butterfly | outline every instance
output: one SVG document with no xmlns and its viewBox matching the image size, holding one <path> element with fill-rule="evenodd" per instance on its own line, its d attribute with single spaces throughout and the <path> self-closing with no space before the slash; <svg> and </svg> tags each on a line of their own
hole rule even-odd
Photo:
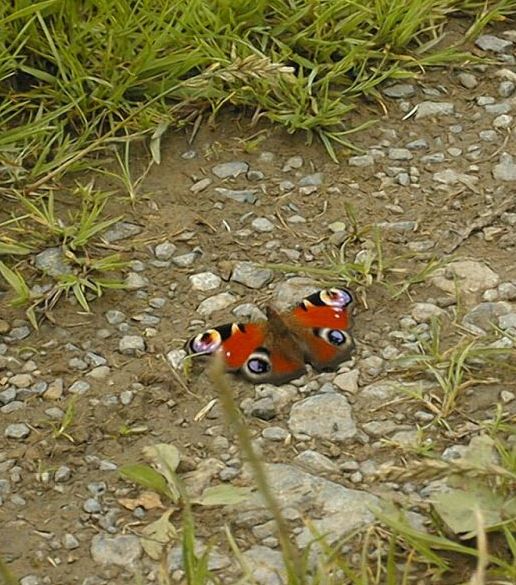
<svg viewBox="0 0 516 585">
<path fill-rule="evenodd" d="M 306 372 L 306 364 L 310 364 L 316 371 L 327 371 L 335 369 L 340 363 L 349 359 L 354 346 L 353 340 L 349 331 L 351 323 L 351 310 L 354 300 L 352 293 L 345 288 L 330 288 L 309 295 L 290 311 L 280 312 L 270 306 L 266 308 L 267 320 L 245 323 L 229 323 L 209 329 L 191 338 L 186 345 L 187 353 L 194 355 L 221 354 L 227 371 L 239 374 L 253 383 L 264 383 L 281 384 L 298 377 Z"/>
</svg>

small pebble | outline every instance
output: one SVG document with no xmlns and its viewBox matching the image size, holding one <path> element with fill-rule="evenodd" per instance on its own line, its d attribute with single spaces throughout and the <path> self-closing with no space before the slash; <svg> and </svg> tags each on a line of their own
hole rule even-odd
<svg viewBox="0 0 516 585">
<path fill-rule="evenodd" d="M 8 425 L 5 429 L 4 434 L 7 438 L 16 439 L 23 439 L 28 437 L 31 431 L 29 427 L 24 423 L 15 423 Z"/>
</svg>

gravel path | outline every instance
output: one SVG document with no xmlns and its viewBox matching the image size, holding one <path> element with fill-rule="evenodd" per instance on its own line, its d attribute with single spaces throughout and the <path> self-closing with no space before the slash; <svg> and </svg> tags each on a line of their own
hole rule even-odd
<svg viewBox="0 0 516 585">
<path fill-rule="evenodd" d="M 423 527 L 425 502 L 442 484 L 421 480 L 393 481 L 376 475 L 382 466 L 414 463 L 426 447 L 445 460 L 460 458 L 482 432 L 481 422 L 494 417 L 498 403 L 506 416 L 515 416 L 515 382 L 501 372 L 488 384 L 473 384 L 458 399 L 459 406 L 448 418 L 448 428 L 437 424 L 430 397 L 438 391 L 430 376 L 408 376 L 397 360 L 417 351 L 418 342 L 430 339 L 432 317 L 443 322 L 443 343 L 454 344 L 467 329 L 479 337 L 498 332 L 488 340 L 492 347 L 512 347 L 516 334 L 516 194 L 514 30 L 477 39 L 477 48 L 497 56 L 501 65 L 427 74 L 420 81 L 393 83 L 382 90 L 388 113 L 376 126 L 354 137 L 365 151 L 336 166 L 322 150 L 272 130 L 256 148 L 229 116 L 216 130 L 202 129 L 191 150 L 178 135 L 166 144 L 162 165 L 152 171 L 142 187 L 145 194 L 132 215 L 103 234 L 106 244 L 131 261 L 126 291 L 108 293 L 85 314 L 70 300 L 54 311 L 55 324 L 47 322 L 36 334 L 21 313 L 7 308 L 0 319 L 0 525 L 1 554 L 25 585 L 64 583 L 96 585 L 133 582 L 135 570 L 148 582 L 157 580 L 158 564 L 143 553 L 139 532 L 164 511 L 139 505 L 130 511 L 120 501 L 141 491 L 118 476 L 120 465 L 142 461 L 142 447 L 156 443 L 174 443 L 182 452 L 181 474 L 198 488 L 223 482 L 244 486 L 252 482 L 202 366 L 195 364 L 192 381 L 182 384 L 183 340 L 207 325 L 259 317 L 266 301 L 285 309 L 319 287 L 316 279 L 289 270 L 277 271 L 256 264 L 267 263 L 325 268 L 354 230 L 344 205 L 353 204 L 360 227 L 379 225 L 387 267 L 385 281 L 399 288 L 436 258 L 444 263 L 396 298 L 382 284 L 356 288 L 359 300 L 354 329 L 358 347 L 353 359 L 334 373 L 306 376 L 280 387 L 231 382 L 268 469 L 271 483 L 300 548 L 312 539 L 304 519 L 334 540 L 374 521 L 369 507 L 393 501 L 412 511 L 411 522 Z M 277 537 L 269 512 L 255 497 L 234 507 L 196 509 L 199 551 L 211 539 L 214 543 L 210 566 L 230 582 L 238 572 L 224 537 L 224 523 L 230 523 L 259 584 L 279 584 L 282 569 Z M 51 275 L 69 270 L 59 249 L 47 249 L 33 259 Z M 352 260 L 361 263 L 374 248 L 372 232 L 363 232 L 348 248 Z M 181 549 L 172 544 L 167 560 L 172 582 L 182 582 Z M 354 122 L 367 120 L 365 106 Z M 428 401 L 408 398 L 418 392 Z M 71 425 L 64 424 L 73 407 Z"/>
</svg>

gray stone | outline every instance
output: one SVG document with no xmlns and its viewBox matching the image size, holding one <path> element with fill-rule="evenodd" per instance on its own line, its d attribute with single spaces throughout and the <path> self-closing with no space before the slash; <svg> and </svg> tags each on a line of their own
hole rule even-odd
<svg viewBox="0 0 516 585">
<path fill-rule="evenodd" d="M 501 97 L 506 98 L 510 97 L 514 92 L 516 88 L 516 85 L 514 81 L 508 80 L 503 80 L 505 81 L 501 81 L 498 87 L 498 92 Z"/>
<path fill-rule="evenodd" d="M 176 251 L 177 247 L 172 243 L 168 241 L 159 244 L 155 246 L 154 253 L 157 259 L 162 261 L 166 261 L 170 259 Z"/>
<path fill-rule="evenodd" d="M 108 536 L 104 534 L 96 534 L 92 540 L 90 550 L 94 562 L 103 565 L 116 565 L 131 570 L 143 552 L 138 537 L 133 535 L 126 535 Z"/>
<path fill-rule="evenodd" d="M 398 444 L 404 446 L 408 446 L 406 447 L 417 445 L 418 441 L 418 431 L 414 430 L 402 430 L 397 432 L 391 436 L 390 440 Z"/>
<path fill-rule="evenodd" d="M 26 338 L 30 335 L 31 331 L 30 327 L 26 325 L 20 325 L 22 326 L 13 327 L 9 333 L 8 337 L 4 338 L 11 340 L 18 341 L 22 340 Z"/>
<path fill-rule="evenodd" d="M 197 152 L 194 150 L 191 149 L 186 151 L 181 154 L 181 158 L 185 160 L 192 160 L 196 158 L 197 156 Z"/>
<path fill-rule="evenodd" d="M 291 191 L 295 188 L 295 184 L 292 181 L 286 180 L 279 182 L 279 188 L 281 192 L 287 192 Z"/>
<path fill-rule="evenodd" d="M 88 364 L 83 360 L 79 358 L 75 357 L 69 360 L 68 363 L 69 368 L 72 369 L 82 371 L 86 370 L 88 368 Z"/>
<path fill-rule="evenodd" d="M 87 382 L 82 380 L 78 380 L 74 382 L 73 382 L 68 389 L 68 392 L 74 394 L 83 394 L 89 390 L 91 385 Z"/>
<path fill-rule="evenodd" d="M 358 391 L 358 386 L 359 370 L 355 368 L 354 370 L 337 375 L 334 379 L 333 382 L 338 388 L 344 391 L 354 394 Z"/>
<path fill-rule="evenodd" d="M 294 462 L 307 471 L 311 473 L 317 473 L 315 474 L 323 473 L 338 472 L 338 466 L 330 459 L 324 455 L 316 451 L 308 449 L 300 453 L 294 458 Z"/>
<path fill-rule="evenodd" d="M 344 441 L 356 435 L 356 426 L 351 416 L 351 408 L 345 397 L 336 393 L 325 393 L 313 396 L 296 403 L 292 408 L 288 423 L 290 429 L 293 433 L 333 441 Z"/>
<path fill-rule="evenodd" d="M 72 269 L 61 247 L 57 247 L 55 248 L 49 248 L 36 255 L 34 259 L 34 266 L 46 274 L 55 278 L 72 273 Z"/>
<path fill-rule="evenodd" d="M 375 420 L 363 424 L 362 427 L 365 432 L 373 437 L 384 437 L 395 431 L 399 429 L 398 424 L 391 420 Z"/>
<path fill-rule="evenodd" d="M 32 384 L 33 380 L 32 376 L 29 374 L 17 374 L 9 378 L 9 383 L 18 388 L 28 388 Z"/>
<path fill-rule="evenodd" d="M 373 355 L 363 359 L 359 363 L 359 367 L 361 374 L 364 374 L 369 377 L 375 377 L 379 375 L 382 371 L 384 366 L 384 360 L 378 356 Z"/>
<path fill-rule="evenodd" d="M 259 585 L 284 585 L 286 582 L 286 571 L 281 552 L 273 550 L 263 545 L 255 545 L 243 553 L 243 558 L 246 565 L 249 569 L 254 584 Z"/>
<path fill-rule="evenodd" d="M 262 171 L 258 170 L 251 170 L 246 174 L 248 180 L 252 182 L 256 182 L 265 179 L 265 175 Z"/>
<path fill-rule="evenodd" d="M 107 486 L 105 482 L 101 481 L 96 481 L 98 482 L 90 482 L 87 486 L 88 491 L 92 494 L 92 495 L 97 496 L 103 495 L 106 491 L 107 490 Z"/>
<path fill-rule="evenodd" d="M 485 107 L 485 106 L 494 104 L 496 100 L 495 99 L 494 97 L 490 96 L 480 96 L 476 98 L 477 105 Z"/>
<path fill-rule="evenodd" d="M 391 400 L 398 395 L 403 393 L 400 389 L 401 385 L 409 389 L 413 389 L 413 392 L 417 392 L 419 388 L 419 384 L 410 384 L 394 381 L 390 381 L 388 382 L 377 382 L 369 385 L 361 389 L 358 395 L 367 404 Z"/>
<path fill-rule="evenodd" d="M 63 410 L 57 407 L 51 407 L 45 410 L 45 414 L 50 418 L 54 420 L 60 420 L 63 418 L 64 414 Z"/>
<path fill-rule="evenodd" d="M 476 185 L 479 181 L 479 177 L 458 172 L 452 169 L 445 169 L 445 170 L 434 173 L 432 177 L 434 181 L 447 185 L 454 185 L 458 183 L 462 183 L 470 187 L 470 188 Z"/>
<path fill-rule="evenodd" d="M 475 44 L 477 46 L 481 49 L 485 51 L 492 51 L 490 52 L 500 53 L 508 51 L 512 47 L 513 43 L 509 40 L 502 39 L 496 36 L 488 34 L 485 34 L 476 39 Z"/>
<path fill-rule="evenodd" d="M 460 72 L 457 77 L 462 86 L 468 89 L 473 89 L 478 86 L 478 81 L 476 77 L 472 74 L 467 72 Z"/>
<path fill-rule="evenodd" d="M 264 233 L 272 232 L 275 226 L 270 220 L 264 217 L 258 217 L 253 220 L 251 225 L 255 230 L 259 232 Z"/>
<path fill-rule="evenodd" d="M 475 293 L 482 292 L 488 289 L 496 287 L 499 283 L 499 276 L 486 265 L 481 262 L 472 260 L 451 262 L 446 268 L 436 270 L 431 281 L 433 285 L 446 292 L 453 294 L 455 290 L 456 281 L 463 293 Z"/>
<path fill-rule="evenodd" d="M 388 158 L 392 160 L 399 160 L 404 161 L 413 159 L 413 154 L 408 149 L 404 148 L 389 148 L 388 153 Z"/>
<path fill-rule="evenodd" d="M 493 167 L 493 177 L 498 180 L 511 182 L 516 180 L 516 164 L 512 156 L 508 153 L 505 152 L 500 155 L 499 163 Z"/>
<path fill-rule="evenodd" d="M 295 305 L 303 298 L 317 291 L 321 287 L 318 287 L 314 280 L 304 277 L 295 277 L 281 281 L 275 289 L 274 292 L 274 305 L 280 310 L 285 310 Z"/>
<path fill-rule="evenodd" d="M 271 270 L 259 267 L 251 262 L 239 262 L 234 267 L 230 280 L 236 282 L 253 289 L 260 289 L 272 281 L 273 277 L 273 274 Z"/>
<path fill-rule="evenodd" d="M 184 349 L 176 349 L 169 351 L 166 355 L 167 360 L 174 369 L 178 368 L 182 365 L 183 361 L 187 354 Z"/>
<path fill-rule="evenodd" d="M 416 94 L 416 89 L 413 84 L 405 83 L 398 83 L 382 89 L 382 91 L 386 96 L 394 98 L 407 98 L 411 97 Z"/>
<path fill-rule="evenodd" d="M 374 165 L 375 161 L 372 155 L 359 155 L 357 156 L 353 156 L 348 159 L 349 166 L 362 167 L 366 167 Z"/>
<path fill-rule="evenodd" d="M 414 231 L 417 226 L 417 222 L 413 221 L 400 221 L 398 222 L 381 222 L 376 225 L 381 229 L 390 230 L 399 232 Z"/>
<path fill-rule="evenodd" d="M 493 115 L 498 116 L 505 114 L 509 114 L 512 109 L 510 103 L 506 102 L 501 102 L 503 103 L 498 103 L 487 105 L 485 107 L 486 112 Z M 496 128 L 496 119 L 494 122 Z M 512 120 L 511 116 L 508 117 Z"/>
<path fill-rule="evenodd" d="M 516 312 L 512 312 L 507 314 L 506 314 L 499 317 L 498 322 L 500 329 L 505 330 L 512 329 L 516 330 Z"/>
<path fill-rule="evenodd" d="M 109 366 L 99 366 L 94 368 L 86 374 L 86 376 L 94 379 L 101 380 L 106 378 L 110 374 L 111 370 Z"/>
<path fill-rule="evenodd" d="M 411 251 L 416 252 L 425 252 L 430 250 L 435 247 L 436 242 L 432 240 L 421 240 L 417 241 L 408 242 L 407 246 Z"/>
<path fill-rule="evenodd" d="M 121 323 L 125 321 L 126 319 L 126 315 L 122 312 L 118 310 L 113 309 L 111 310 L 106 311 L 105 316 L 106 320 L 112 325 L 116 325 Z"/>
<path fill-rule="evenodd" d="M 101 512 L 102 508 L 99 502 L 96 498 L 87 498 L 84 503 L 83 506 L 83 510 L 88 513 L 91 514 L 96 514 Z"/>
<path fill-rule="evenodd" d="M 125 239 L 136 236 L 142 232 L 142 227 L 138 225 L 126 222 L 120 221 L 111 226 L 103 235 L 103 239 L 110 243 Z"/>
<path fill-rule="evenodd" d="M 209 317 L 213 313 L 224 309 L 230 306 L 236 302 L 237 298 L 232 294 L 228 292 L 224 292 L 210 297 L 204 300 L 199 304 L 197 308 L 197 312 L 203 317 Z"/>
<path fill-rule="evenodd" d="M 218 187 L 214 189 L 218 194 L 226 198 L 232 199 L 237 202 L 253 204 L 257 202 L 258 198 L 256 194 L 258 189 L 238 190 L 234 190 Z"/>
<path fill-rule="evenodd" d="M 398 174 L 396 178 L 398 183 L 403 186 L 409 186 L 411 182 L 411 179 L 409 174 L 404 172 Z"/>
<path fill-rule="evenodd" d="M 149 300 L 149 306 L 155 309 L 160 309 L 164 307 L 167 302 L 167 299 L 162 297 L 156 297 Z"/>
<path fill-rule="evenodd" d="M 0 404 L 3 405 L 7 404 L 15 400 L 16 396 L 17 393 L 15 388 L 11 387 L 7 388 L 7 389 L 0 392 Z"/>
<path fill-rule="evenodd" d="M 241 161 L 231 161 L 233 162 L 222 163 L 217 165 L 212 168 L 212 172 L 220 179 L 230 178 L 235 178 L 242 174 L 247 173 L 249 169 L 249 165 L 245 162 Z"/>
<path fill-rule="evenodd" d="M 226 555 L 220 553 L 216 547 L 210 547 L 208 558 L 208 569 L 211 571 L 217 571 L 227 567 L 232 563 Z M 169 572 L 172 572 L 183 568 L 183 563 L 184 559 L 183 554 L 183 548 L 181 544 L 179 544 L 170 549 L 167 559 L 167 565 Z M 197 556 L 201 557 L 208 547 L 198 539 L 195 539 L 194 546 L 194 551 Z"/>
<path fill-rule="evenodd" d="M 425 155 L 421 157 L 421 163 L 424 164 L 438 164 L 442 163 L 445 159 L 446 158 L 444 153 L 442 152 L 437 152 L 431 154 Z"/>
<path fill-rule="evenodd" d="M 239 305 L 232 310 L 232 312 L 238 319 L 243 320 L 250 320 L 254 321 L 259 320 L 265 320 L 266 316 L 264 312 L 258 308 L 255 304 L 251 303 L 244 303 Z"/>
<path fill-rule="evenodd" d="M 498 292 L 501 300 L 516 301 L 516 284 L 509 282 L 501 283 L 498 287 Z"/>
<path fill-rule="evenodd" d="M 428 149 L 429 145 L 427 140 L 425 138 L 421 138 L 410 142 L 406 144 L 406 148 L 412 150 L 424 150 Z"/>
<path fill-rule="evenodd" d="M 0 408 L 0 412 L 4 414 L 9 414 L 25 407 L 25 403 L 21 401 L 17 400 L 14 400 L 5 405 Z"/>
<path fill-rule="evenodd" d="M 79 541 L 77 539 L 73 534 L 67 533 L 66 533 L 63 538 L 63 546 L 68 550 L 73 550 L 79 547 L 80 545 Z"/>
<path fill-rule="evenodd" d="M 454 157 L 458 157 L 463 153 L 462 149 L 453 147 L 451 147 L 447 149 L 447 151 L 450 155 Z"/>
<path fill-rule="evenodd" d="M 323 173 L 318 172 L 313 174 L 302 177 L 299 182 L 299 187 L 310 186 L 319 186 L 322 184 L 324 177 Z"/>
<path fill-rule="evenodd" d="M 442 309 L 436 305 L 432 303 L 422 303 L 416 303 L 411 312 L 412 317 L 419 323 L 425 323 L 429 322 L 433 318 L 438 318 L 446 316 L 446 312 Z"/>
<path fill-rule="evenodd" d="M 513 120 L 513 116 L 506 114 L 502 114 L 498 116 L 493 120 L 493 126 L 498 129 L 507 129 L 511 127 L 512 125 Z"/>
<path fill-rule="evenodd" d="M 487 302 L 481 303 L 466 314 L 463 320 L 463 325 L 477 333 L 487 332 L 497 325 L 499 317 L 507 315 L 511 312 L 512 308 L 511 304 L 504 301 L 498 302 Z"/>
<path fill-rule="evenodd" d="M 87 352 L 84 358 L 85 360 L 90 366 L 95 367 L 102 366 L 107 364 L 107 359 L 102 356 L 94 352 Z"/>
<path fill-rule="evenodd" d="M 144 271 L 146 267 L 145 265 L 142 261 L 138 260 L 132 260 L 130 263 L 131 269 L 135 272 L 142 272 Z"/>
<path fill-rule="evenodd" d="M 375 496 L 365 492 L 346 488 L 339 484 L 305 472 L 295 466 L 283 464 L 266 464 L 265 468 L 270 488 L 282 508 L 297 509 L 304 517 L 308 516 L 318 534 L 325 534 L 330 544 L 361 527 L 373 521 L 374 517 L 369 508 L 379 506 L 380 500 Z M 237 507 L 243 517 L 247 513 L 247 521 L 252 520 L 255 524 L 259 523 L 257 513 L 266 506 L 260 494 L 256 493 Z M 296 538 L 298 546 L 305 548 L 313 540 L 314 534 L 305 526 Z M 310 518 L 315 511 L 316 519 Z M 253 516 L 248 516 L 252 510 Z"/>
<path fill-rule="evenodd" d="M 293 169 L 298 169 L 302 167 L 304 162 L 302 157 L 300 156 L 293 156 L 288 159 L 282 169 L 283 172 L 287 172 Z"/>
<path fill-rule="evenodd" d="M 289 436 L 289 432 L 281 427 L 277 426 L 268 426 L 262 430 L 262 437 L 267 440 L 277 442 L 281 442 L 286 440 Z"/>
<path fill-rule="evenodd" d="M 483 130 L 479 132 L 479 138 L 484 141 L 487 142 L 493 142 L 497 140 L 498 138 L 498 133 L 494 130 Z"/>
<path fill-rule="evenodd" d="M 507 213 L 503 213 L 501 217 L 503 222 L 508 225 L 512 226 L 516 226 L 516 213 L 505 212 Z"/>
<path fill-rule="evenodd" d="M 201 254 L 200 251 L 194 251 L 173 257 L 171 258 L 172 263 L 179 267 L 184 268 L 191 266 Z"/>
<path fill-rule="evenodd" d="M 56 471 L 54 476 L 54 480 L 58 483 L 63 483 L 68 481 L 71 477 L 71 470 L 68 466 L 64 465 L 61 465 Z"/>
<path fill-rule="evenodd" d="M 125 280 L 125 286 L 127 290 L 138 290 L 144 288 L 148 286 L 148 279 L 145 277 L 135 272 L 129 272 Z"/>
<path fill-rule="evenodd" d="M 415 118 L 418 119 L 422 119 L 428 117 L 448 116 L 454 114 L 455 107 L 452 102 L 442 102 L 424 101 L 418 104 L 417 110 Z"/>
<path fill-rule="evenodd" d="M 38 576 L 34 575 L 27 575 L 23 577 L 19 580 L 20 585 L 42 585 L 42 582 Z"/>
<path fill-rule="evenodd" d="M 215 274 L 211 272 L 202 272 L 190 276 L 189 279 L 191 283 L 193 290 L 206 291 L 213 290 L 217 288 L 221 285 L 222 281 L 220 277 Z"/>
<path fill-rule="evenodd" d="M 347 231 L 347 227 L 345 223 L 341 221 L 335 221 L 328 225 L 328 228 L 331 232 L 336 233 L 345 232 Z"/>
<path fill-rule="evenodd" d="M 248 411 L 247 411 L 250 415 L 263 420 L 270 420 L 276 416 L 276 406 L 271 397 L 266 397 L 252 402 Z"/>
<path fill-rule="evenodd" d="M 119 351 L 126 355 L 134 355 L 140 352 L 145 352 L 145 341 L 143 337 L 136 335 L 124 335 L 119 342 Z"/>
<path fill-rule="evenodd" d="M 15 423 L 7 425 L 4 432 L 5 437 L 15 439 L 24 439 L 28 437 L 31 431 L 29 427 L 24 423 Z"/>
<path fill-rule="evenodd" d="M 212 179 L 208 177 L 205 178 L 200 180 L 196 182 L 190 187 L 190 191 L 195 194 L 202 192 L 204 190 L 212 184 Z"/>
</svg>

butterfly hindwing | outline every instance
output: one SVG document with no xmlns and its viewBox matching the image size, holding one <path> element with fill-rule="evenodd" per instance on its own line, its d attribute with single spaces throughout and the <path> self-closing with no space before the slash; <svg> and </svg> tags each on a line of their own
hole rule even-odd
<svg viewBox="0 0 516 585">
<path fill-rule="evenodd" d="M 303 327 L 302 333 L 306 348 L 306 359 L 317 371 L 333 369 L 340 363 L 348 359 L 354 346 L 349 330 L 351 323 L 351 308 L 354 301 L 351 292 L 346 289 L 333 288 L 317 292 L 305 298 L 292 312 L 292 316 L 299 325 Z"/>
</svg>

